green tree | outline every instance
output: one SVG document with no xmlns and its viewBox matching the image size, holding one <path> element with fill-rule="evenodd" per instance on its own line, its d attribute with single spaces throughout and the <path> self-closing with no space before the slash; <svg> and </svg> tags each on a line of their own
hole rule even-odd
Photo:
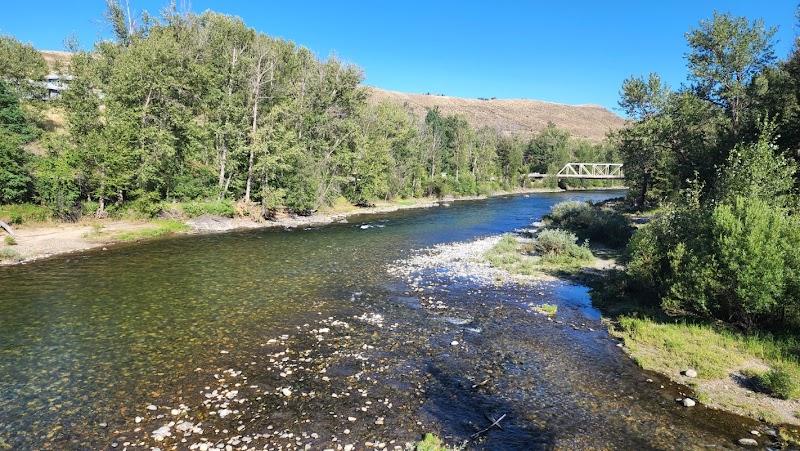
<svg viewBox="0 0 800 451">
<path fill-rule="evenodd" d="M 774 61 L 773 38 L 776 31 L 774 27 L 766 28 L 762 20 L 748 21 L 748 19 L 715 12 L 711 20 L 701 21 L 698 28 L 687 33 L 687 40 L 690 47 L 690 51 L 687 58 L 691 75 L 701 96 L 725 109 L 731 117 L 733 134 L 737 136 L 740 129 L 742 114 L 747 105 L 747 88 L 762 71 Z"/>
</svg>

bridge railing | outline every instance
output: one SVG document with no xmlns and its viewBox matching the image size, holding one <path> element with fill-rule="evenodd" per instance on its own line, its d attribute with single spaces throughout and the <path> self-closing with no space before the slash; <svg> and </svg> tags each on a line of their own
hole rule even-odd
<svg viewBox="0 0 800 451">
<path fill-rule="evenodd" d="M 619 163 L 568 163 L 553 177 L 560 178 L 601 179 L 624 179 L 623 164 Z M 544 178 L 550 174 L 530 173 L 529 178 Z"/>
</svg>

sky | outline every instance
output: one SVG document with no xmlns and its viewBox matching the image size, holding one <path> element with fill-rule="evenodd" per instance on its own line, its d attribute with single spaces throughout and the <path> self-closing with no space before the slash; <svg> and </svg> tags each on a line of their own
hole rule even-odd
<svg viewBox="0 0 800 451">
<path fill-rule="evenodd" d="M 674 89 L 687 81 L 685 33 L 716 11 L 763 19 L 768 26 L 777 26 L 775 53 L 783 59 L 788 53 L 799 31 L 795 14 L 800 0 L 674 1 L 463 1 L 265 1 L 179 0 L 178 4 L 195 12 L 212 10 L 241 17 L 250 26 L 269 35 L 285 38 L 308 48 L 321 57 L 334 56 L 363 68 L 366 84 L 390 90 L 467 97 L 529 98 L 569 104 L 598 104 L 619 112 L 617 105 L 620 83 L 628 76 L 658 72 Z M 0 33 L 11 35 L 40 49 L 63 50 L 66 36 L 75 36 L 82 47 L 90 48 L 95 41 L 110 37 L 110 28 L 103 23 L 104 0 L 58 1 L 43 0 L 31 1 L 3 0 Z M 128 0 L 134 15 L 144 10 L 156 14 L 169 2 L 165 0 Z"/>
</svg>

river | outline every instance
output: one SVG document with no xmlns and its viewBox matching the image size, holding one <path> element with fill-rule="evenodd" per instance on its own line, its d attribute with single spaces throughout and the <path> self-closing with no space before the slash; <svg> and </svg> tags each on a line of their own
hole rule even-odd
<svg viewBox="0 0 800 451">
<path fill-rule="evenodd" d="M 53 258 L 29 264 L 0 268 L 0 449 L 150 449 L 151 445 L 167 449 L 262 449 L 394 449 L 418 441 L 424 432 L 435 432 L 451 444 L 477 449 L 546 449 L 607 448 L 652 449 L 714 447 L 735 448 L 735 439 L 753 427 L 750 421 L 699 406 L 689 409 L 674 402 L 683 389 L 638 368 L 607 334 L 584 286 L 549 281 L 532 287 L 479 285 L 440 271 L 421 275 L 412 283 L 386 271 L 390 265 L 430 246 L 508 232 L 539 219 L 555 203 L 568 199 L 603 200 L 621 192 L 599 191 L 500 197 L 367 217 L 350 217 L 347 223 L 300 230 L 262 230 L 170 238 Z M 557 303 L 556 322 L 530 311 L 530 303 Z M 473 434 L 504 414 L 502 424 L 473 439 Z"/>
</svg>

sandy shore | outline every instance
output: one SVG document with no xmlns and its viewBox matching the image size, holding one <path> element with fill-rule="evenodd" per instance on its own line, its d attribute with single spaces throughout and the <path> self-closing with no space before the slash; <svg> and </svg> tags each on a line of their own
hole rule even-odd
<svg viewBox="0 0 800 451">
<path fill-rule="evenodd" d="M 76 223 L 51 223 L 24 225 L 14 228 L 16 245 L 0 244 L 0 250 L 8 249 L 17 255 L 15 259 L 0 260 L 0 265 L 21 264 L 57 255 L 104 247 L 118 242 L 115 236 L 129 232 L 143 231 L 157 227 L 156 222 L 142 221 L 110 220 L 89 220 Z M 444 197 L 440 199 L 426 198 L 397 202 L 388 202 L 365 208 L 354 207 L 345 211 L 319 212 L 309 216 L 279 215 L 275 220 L 261 221 L 245 218 L 229 218 L 210 216 L 202 216 L 184 221 L 190 228 L 182 234 L 195 234 L 218 233 L 235 230 L 277 227 L 288 228 L 317 226 L 346 221 L 350 216 L 387 213 L 400 210 L 435 207 L 454 202 L 509 195 L 549 192 L 562 192 L 557 189 L 528 189 L 511 192 L 499 192 L 489 196 Z"/>
</svg>

